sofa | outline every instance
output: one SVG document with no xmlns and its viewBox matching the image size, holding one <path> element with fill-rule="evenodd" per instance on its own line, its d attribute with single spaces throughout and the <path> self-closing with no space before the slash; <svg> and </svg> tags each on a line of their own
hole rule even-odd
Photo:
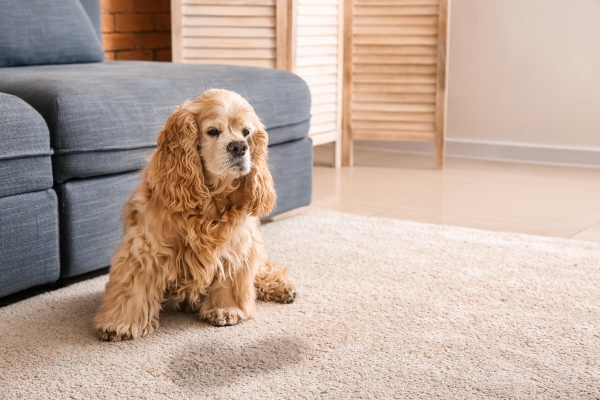
<svg viewBox="0 0 600 400">
<path fill-rule="evenodd" d="M 0 299 L 6 299 L 39 287 L 58 286 L 107 268 L 122 234 L 121 216 L 123 204 L 139 181 L 139 172 L 154 149 L 158 134 L 175 108 L 185 100 L 195 98 L 209 88 L 222 88 L 236 91 L 249 101 L 265 125 L 269 135 L 269 164 L 278 197 L 272 216 L 309 204 L 311 199 L 312 173 L 312 144 L 308 134 L 310 119 L 310 92 L 305 82 L 296 75 L 280 70 L 253 67 L 132 61 L 105 61 L 101 41 L 99 0 L 0 0 L 0 171 Z"/>
</svg>

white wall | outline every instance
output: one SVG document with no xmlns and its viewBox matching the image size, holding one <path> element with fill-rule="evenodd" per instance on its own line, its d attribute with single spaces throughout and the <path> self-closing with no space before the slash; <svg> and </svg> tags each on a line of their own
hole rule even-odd
<svg viewBox="0 0 600 400">
<path fill-rule="evenodd" d="M 452 4 L 449 55 L 448 121 L 447 132 L 449 138 L 504 141 L 564 146 L 589 146 L 600 147 L 600 0 L 454 0 Z"/>
<path fill-rule="evenodd" d="M 515 158 L 510 155 L 520 154 L 517 159 L 546 162 L 596 164 L 600 166 L 600 0 L 452 0 L 450 17 L 447 128 L 447 153 L 451 154 L 497 158 Z M 422 149 L 427 147 L 410 144 L 398 145 L 400 149 Z M 371 141 L 362 145 L 374 145 Z"/>
</svg>

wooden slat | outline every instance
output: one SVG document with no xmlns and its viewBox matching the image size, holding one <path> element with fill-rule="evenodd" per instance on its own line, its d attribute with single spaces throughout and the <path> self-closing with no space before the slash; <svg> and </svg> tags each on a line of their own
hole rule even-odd
<svg viewBox="0 0 600 400">
<path fill-rule="evenodd" d="M 400 65 L 398 64 L 413 65 L 437 65 L 437 56 L 424 56 L 402 55 L 379 55 L 371 54 L 373 55 L 353 54 L 353 59 L 356 64 L 377 64 L 375 65 L 391 64 Z"/>
<path fill-rule="evenodd" d="M 242 65 L 269 68 L 275 68 L 275 60 L 263 59 L 226 59 L 218 58 L 220 59 L 204 58 L 184 58 L 183 62 L 195 63 L 216 64 Z"/>
<path fill-rule="evenodd" d="M 407 84 L 413 83 L 423 84 L 436 84 L 436 75 L 430 74 L 401 75 L 393 74 L 353 74 L 353 79 L 355 83 L 398 83 Z"/>
<path fill-rule="evenodd" d="M 337 35 L 337 26 L 298 26 L 297 33 L 299 37 L 304 36 L 322 36 L 326 35 L 335 36 Z"/>
<path fill-rule="evenodd" d="M 373 25 L 384 26 L 433 26 L 437 27 L 438 20 L 436 15 L 426 16 L 416 16 L 394 15 L 389 16 L 387 15 L 380 15 L 376 16 L 370 15 L 357 15 L 354 22 L 355 26 L 369 26 Z"/>
<path fill-rule="evenodd" d="M 394 15 L 405 16 L 437 16 L 438 12 L 438 6 L 432 6 L 410 5 L 400 6 L 397 4 L 390 4 L 382 5 L 370 4 L 368 5 L 357 5 L 355 8 L 355 14 L 363 16 L 390 16 Z"/>
<path fill-rule="evenodd" d="M 339 4 L 339 0 L 301 0 L 301 2 L 298 6 L 315 6 L 313 5 L 320 6 L 336 6 L 336 8 Z"/>
<path fill-rule="evenodd" d="M 344 0 L 344 38 L 343 47 L 344 51 L 343 62 L 343 90 L 342 113 L 342 166 L 352 166 L 354 158 L 353 155 L 353 143 L 354 135 L 351 118 L 352 114 L 352 103 L 354 94 L 352 92 L 352 78 L 354 66 L 352 59 L 353 46 L 355 38 L 353 34 L 354 4 L 354 0 Z"/>
<path fill-rule="evenodd" d="M 271 6 L 275 6 L 275 0 L 185 0 L 185 3 L 189 5 L 213 5 L 228 6 L 253 6 L 258 5 Z"/>
<path fill-rule="evenodd" d="M 190 48 L 219 48 L 223 49 L 230 48 L 245 48 L 268 49 L 275 49 L 276 45 L 275 38 L 247 38 L 241 37 L 229 38 L 207 37 L 187 37 L 182 39 L 183 47 Z"/>
<path fill-rule="evenodd" d="M 338 143 L 339 142 L 339 138 L 337 132 L 333 131 L 329 132 L 328 132 L 316 134 L 312 134 L 308 135 L 311 137 L 314 146 L 321 145 L 333 142 Z M 335 167 L 340 166 L 336 164 Z M 335 164 L 337 161 L 334 161 Z"/>
<path fill-rule="evenodd" d="M 227 5 L 226 6 L 218 5 L 192 5 L 186 4 L 182 6 L 182 14 L 188 16 L 216 16 L 220 17 L 225 16 L 260 16 L 275 17 L 275 8 L 272 6 L 259 6 L 251 5 L 243 7 Z"/>
<path fill-rule="evenodd" d="M 418 84 L 376 84 L 358 83 L 354 83 L 353 86 L 354 93 L 364 92 L 387 93 L 420 94 L 418 93 L 429 94 L 436 94 L 436 85 Z"/>
<path fill-rule="evenodd" d="M 354 101 L 359 102 L 377 102 L 400 103 L 425 104 L 435 104 L 436 100 L 436 93 L 407 93 L 403 92 L 399 93 L 383 93 L 374 91 L 372 92 L 355 92 L 352 96 Z"/>
<path fill-rule="evenodd" d="M 395 131 L 393 130 L 407 131 L 430 132 L 434 132 L 434 123 L 408 122 L 372 121 L 356 120 L 353 116 L 352 123 L 354 128 L 361 130 L 373 130 L 375 131 L 384 130 Z"/>
<path fill-rule="evenodd" d="M 313 114 L 311 117 L 311 125 L 318 125 L 326 123 L 334 123 L 335 125 L 336 119 L 336 113 L 334 112 L 327 112 L 329 113 L 321 114 Z"/>
<path fill-rule="evenodd" d="M 298 19 L 298 24 L 307 27 L 315 27 L 324 26 L 337 27 L 337 16 L 333 15 L 332 16 L 328 15 L 321 16 L 309 15 L 299 15 L 297 21 Z"/>
<path fill-rule="evenodd" d="M 449 7 L 448 0 L 439 0 L 438 31 L 439 32 L 438 43 L 437 85 L 436 90 L 436 117 L 435 130 L 436 166 L 441 169 L 444 163 L 445 151 L 446 112 L 446 99 L 447 65 L 448 29 Z"/>
<path fill-rule="evenodd" d="M 302 4 L 298 4 L 297 13 L 300 16 L 333 16 L 338 17 L 338 8 L 337 4 L 327 5 L 305 5 L 306 1 L 303 1 Z M 337 24 L 337 21 L 334 23 Z"/>
<path fill-rule="evenodd" d="M 337 65 L 337 55 L 322 55 L 324 56 L 306 57 L 298 57 L 297 62 L 298 67 L 314 66 L 331 65 Z"/>
<path fill-rule="evenodd" d="M 411 74 L 419 75 L 436 74 L 437 70 L 437 66 L 433 65 L 387 65 L 365 64 L 353 64 L 353 70 L 355 74 L 368 74 L 372 73 L 391 74 L 400 74 L 413 75 Z"/>
<path fill-rule="evenodd" d="M 326 55 L 330 55 L 337 56 L 338 50 L 338 45 L 326 45 L 322 46 L 297 46 L 297 57 L 306 57 Z"/>
<path fill-rule="evenodd" d="M 182 29 L 182 0 L 171 0 L 171 33 L 172 55 L 172 62 L 181 62 L 183 58 L 183 49 L 184 47 L 182 43 L 183 38 Z"/>
<path fill-rule="evenodd" d="M 312 97 L 311 102 L 312 106 L 318 106 L 316 105 L 335 103 L 337 99 L 337 94 L 335 93 L 330 93 L 328 94 L 313 94 Z"/>
<path fill-rule="evenodd" d="M 433 115 L 435 112 L 435 104 L 404 103 L 395 102 L 391 103 L 363 102 L 356 101 L 352 103 L 352 106 L 355 111 L 380 111 L 398 113 L 410 113 L 429 114 Z"/>
<path fill-rule="evenodd" d="M 377 130 L 353 128 L 353 139 L 358 140 L 394 141 L 418 141 L 429 142 L 434 140 L 435 135 L 433 131 L 429 132 L 405 131 L 401 131 L 396 129 L 388 130 Z"/>
<path fill-rule="evenodd" d="M 377 46 L 371 45 L 355 45 L 353 48 L 353 54 L 358 55 L 418 55 L 437 56 L 437 46 L 414 46 L 392 45 L 381 45 Z"/>
<path fill-rule="evenodd" d="M 333 74 L 318 74 L 320 75 L 315 75 L 307 77 L 303 77 L 309 86 L 313 86 L 325 84 L 337 84 L 337 75 Z"/>
<path fill-rule="evenodd" d="M 245 48 L 237 49 L 229 48 L 225 49 L 215 48 L 188 48 L 186 51 L 186 57 L 191 58 L 210 58 L 227 60 L 232 59 L 264 59 L 275 60 L 275 49 L 261 49 Z"/>
<path fill-rule="evenodd" d="M 390 121 L 395 122 L 414 122 L 434 124 L 435 122 L 435 113 L 402 113 L 379 111 L 358 111 L 356 108 L 353 112 L 353 122 L 360 121 L 379 121 L 386 122 Z"/>
<path fill-rule="evenodd" d="M 313 106 L 313 111 L 317 114 L 328 113 L 332 115 L 337 115 L 338 109 L 337 104 L 334 102 L 328 102 L 330 103 L 315 104 L 314 108 Z"/>
<path fill-rule="evenodd" d="M 364 5 L 381 7 L 379 6 L 413 6 L 434 5 L 438 5 L 438 0 L 357 0 L 353 3 L 358 6 Z"/>
<path fill-rule="evenodd" d="M 317 75 L 328 74 L 337 74 L 338 69 L 338 65 L 323 65 L 321 66 L 298 66 L 295 71 L 299 76 L 304 77 L 308 77 Z"/>
<path fill-rule="evenodd" d="M 385 36 L 379 35 L 357 35 L 352 38 L 355 45 L 405 45 L 428 45 L 437 46 L 437 37 L 433 36 L 395 35 L 389 35 Z"/>
<path fill-rule="evenodd" d="M 268 38 L 275 38 L 275 32 L 273 28 L 268 28 L 254 27 L 248 28 L 226 27 L 201 27 L 183 26 L 183 37 L 245 37 Z"/>
<path fill-rule="evenodd" d="M 433 36 L 437 35 L 437 26 L 393 26 L 371 25 L 367 26 L 363 25 L 354 25 L 354 35 L 383 35 L 387 36 L 391 35 L 418 36 L 422 35 L 427 36 Z"/>
<path fill-rule="evenodd" d="M 332 94 L 336 94 L 337 92 L 337 85 L 335 84 L 328 84 L 324 85 L 314 85 L 310 87 L 311 94 L 315 95 Z"/>
<path fill-rule="evenodd" d="M 293 9 L 291 6 L 291 2 L 287 0 L 276 0 L 275 6 L 276 22 L 275 34 L 276 36 L 276 54 L 275 67 L 279 69 L 288 71 L 292 69 L 293 58 L 295 58 L 295 49 L 292 45 L 292 38 L 295 33 L 295 18 L 293 14 Z"/>
<path fill-rule="evenodd" d="M 221 17 L 213 16 L 184 16 L 183 21 L 183 26 L 186 27 L 190 26 L 193 27 L 228 27 L 235 28 L 248 27 L 271 28 L 275 28 L 275 17 L 271 16 L 262 17 L 254 16 L 225 16 Z"/>
<path fill-rule="evenodd" d="M 333 45 L 338 46 L 339 42 L 337 36 L 331 35 L 326 36 L 302 36 L 298 37 L 296 42 L 298 46 L 304 46 L 308 47 L 312 46 L 329 45 Z"/>
<path fill-rule="evenodd" d="M 328 123 L 312 124 L 311 122 L 310 134 L 319 134 L 329 132 L 335 132 L 337 129 L 337 124 L 334 122 L 326 122 Z"/>
</svg>

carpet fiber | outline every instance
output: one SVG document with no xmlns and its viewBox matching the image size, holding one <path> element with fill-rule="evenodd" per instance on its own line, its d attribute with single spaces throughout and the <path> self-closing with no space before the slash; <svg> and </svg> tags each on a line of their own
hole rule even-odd
<svg viewBox="0 0 600 400">
<path fill-rule="evenodd" d="M 177 312 L 162 312 L 159 331 L 143 339 L 116 343 L 99 342 L 92 327 L 92 317 L 99 304 L 106 275 L 45 294 L 0 309 L 0 397 L 8 399 L 191 399 L 214 398 L 229 399 L 364 398 L 383 399 L 448 398 L 600 399 L 600 245 L 592 243 L 422 224 L 388 219 L 379 219 L 315 210 L 262 226 L 266 244 L 272 259 L 281 265 L 288 265 L 299 294 L 294 305 L 259 303 L 256 318 L 233 327 L 215 328 L 197 320 L 193 315 Z"/>
</svg>

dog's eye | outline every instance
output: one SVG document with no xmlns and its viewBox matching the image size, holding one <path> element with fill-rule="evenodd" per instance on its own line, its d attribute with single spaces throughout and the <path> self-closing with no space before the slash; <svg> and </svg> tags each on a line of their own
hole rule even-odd
<svg viewBox="0 0 600 400">
<path fill-rule="evenodd" d="M 246 128 L 245 127 L 242 131 L 243 136 L 245 137 L 249 135 L 250 133 L 250 131 Z"/>
<path fill-rule="evenodd" d="M 216 137 L 217 136 L 221 133 L 218 129 L 214 127 L 211 127 L 207 129 L 206 133 L 210 136 Z"/>
</svg>

